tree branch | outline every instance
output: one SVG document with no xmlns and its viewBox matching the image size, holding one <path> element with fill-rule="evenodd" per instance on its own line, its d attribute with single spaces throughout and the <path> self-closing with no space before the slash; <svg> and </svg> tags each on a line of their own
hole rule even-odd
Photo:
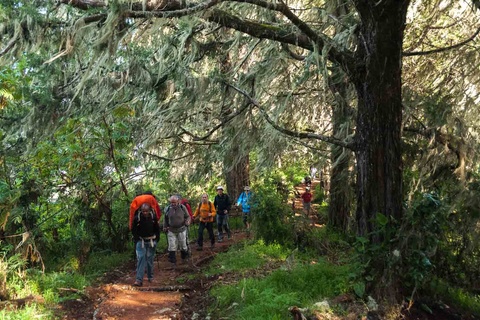
<svg viewBox="0 0 480 320">
<path fill-rule="evenodd" d="M 192 134 L 187 132 L 187 130 L 183 129 L 185 133 L 189 134 L 194 140 L 195 141 L 200 141 L 205 140 L 215 132 L 233 119 L 237 116 L 241 114 L 245 110 L 246 110 L 249 105 L 249 102 L 232 114 L 224 118 L 224 120 L 214 127 L 205 135 L 203 137 L 195 136 Z"/>
<path fill-rule="evenodd" d="M 474 39 L 480 32 L 480 26 L 473 35 L 469 38 L 457 44 L 447 47 L 426 51 L 420 51 L 414 52 L 416 51 L 408 52 L 403 52 L 402 55 L 405 56 L 419 56 L 426 55 L 443 52 L 450 50 L 455 49 L 468 43 L 474 40 Z"/>
<path fill-rule="evenodd" d="M 127 198 L 128 198 L 128 190 L 123 180 L 123 178 L 116 159 L 115 154 L 115 148 L 114 143 L 112 137 L 112 131 L 107 121 L 105 116 L 103 116 L 103 120 L 104 124 L 106 127 L 108 135 L 109 143 L 109 153 L 120 180 L 121 184 L 122 190 Z M 103 204 L 103 200 L 102 198 L 102 202 Z"/>
<path fill-rule="evenodd" d="M 276 3 L 262 0 L 231 0 L 235 2 L 247 3 L 282 13 L 301 32 L 292 32 L 291 26 L 286 26 L 280 27 L 269 24 L 242 19 L 219 9 L 215 9 L 205 12 L 203 18 L 211 22 L 215 22 L 224 27 L 230 28 L 250 35 L 257 38 L 264 39 L 262 38 L 298 46 L 308 50 L 322 52 L 327 45 L 328 37 L 317 33 L 306 23 L 293 13 L 286 4 L 280 1 Z M 123 12 L 123 17 L 134 18 L 169 18 L 185 16 L 212 8 L 218 4 L 230 0 L 210 0 L 185 8 L 174 10 L 170 10 L 166 7 L 159 10 L 152 10 L 148 8 L 135 10 L 130 8 L 138 8 L 141 3 L 132 3 L 128 9 Z M 329 60 L 339 63 L 347 72 L 353 69 L 353 54 L 348 51 L 340 51 L 333 46 L 328 49 L 327 56 Z M 100 0 L 96 1 L 92 0 L 61 0 L 62 3 L 67 3 L 75 7 L 82 9 L 90 7 L 107 7 L 106 3 Z M 85 20 L 91 21 L 93 18 L 86 17 Z M 98 19 L 100 15 L 96 15 L 93 20 Z"/>
<path fill-rule="evenodd" d="M 7 44 L 0 52 L 0 57 L 1 57 L 10 51 L 14 46 L 14 45 L 20 37 L 20 35 L 22 32 L 22 28 L 20 24 L 21 23 L 16 23 L 15 26 L 14 30 L 14 34 L 13 36 Z"/>
<path fill-rule="evenodd" d="M 353 150 L 354 143 L 350 142 L 346 142 L 342 140 L 337 139 L 333 137 L 309 132 L 298 132 L 290 130 L 280 126 L 273 121 L 268 115 L 266 111 L 260 106 L 256 100 L 243 90 L 232 85 L 227 84 L 232 88 L 238 92 L 246 97 L 253 106 L 257 107 L 266 121 L 274 128 L 278 131 L 284 134 L 289 136 L 294 137 L 301 139 L 315 139 L 323 141 L 337 145 L 341 147 L 347 148 Z"/>
</svg>

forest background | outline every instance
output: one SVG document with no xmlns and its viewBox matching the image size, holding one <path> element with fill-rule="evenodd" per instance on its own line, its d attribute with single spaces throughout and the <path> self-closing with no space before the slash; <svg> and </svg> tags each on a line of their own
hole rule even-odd
<svg viewBox="0 0 480 320">
<path fill-rule="evenodd" d="M 247 183 L 266 199 L 273 193 L 283 202 L 312 164 L 321 171 L 326 185 L 324 215 L 327 228 L 341 234 L 357 253 L 363 269 L 354 280 L 356 292 L 395 303 L 424 293 L 435 278 L 478 304 L 480 190 L 478 161 L 479 67 L 479 22 L 478 1 L 368 1 L 356 0 L 271 2 L 260 0 L 232 1 L 100 1 L 92 0 L 26 1 L 4 0 L 0 5 L 0 165 L 0 200 L 2 296 L 5 300 L 17 295 L 7 284 L 18 282 L 33 270 L 78 272 L 96 252 L 124 252 L 128 250 L 127 207 L 136 193 L 150 188 L 162 201 L 175 191 L 195 200 L 204 189 L 212 193 L 216 184 L 223 184 L 234 199 Z M 263 234 L 271 242 L 282 242 L 280 229 Z M 293 227 L 290 245 L 296 246 Z"/>
</svg>

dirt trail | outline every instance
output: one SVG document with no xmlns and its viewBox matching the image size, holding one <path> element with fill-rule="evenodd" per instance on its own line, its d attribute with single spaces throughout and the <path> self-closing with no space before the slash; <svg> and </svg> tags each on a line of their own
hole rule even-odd
<svg viewBox="0 0 480 320">
<path fill-rule="evenodd" d="M 192 256 L 189 262 L 182 263 L 179 252 L 177 256 L 177 266 L 173 267 L 171 263 L 167 261 L 167 253 L 157 254 L 154 264 L 154 280 L 150 283 L 145 279 L 142 287 L 136 287 L 132 286 L 135 280 L 135 263 L 132 261 L 108 274 L 103 278 L 97 286 L 87 288 L 85 296 L 81 299 L 65 302 L 61 307 L 60 311 L 65 313 L 62 319 L 73 319 L 77 320 L 92 319 L 100 320 L 141 319 L 149 320 L 178 319 L 191 319 L 194 313 L 198 314 L 198 319 L 205 319 L 205 311 L 208 304 L 206 293 L 215 282 L 217 277 L 207 277 L 201 274 L 208 263 L 220 252 L 225 252 L 232 244 L 246 239 L 246 234 L 242 232 L 233 232 L 232 238 L 221 243 L 216 243 L 213 249 L 209 248 L 208 235 L 203 251 L 196 251 L 192 243 Z"/>
</svg>

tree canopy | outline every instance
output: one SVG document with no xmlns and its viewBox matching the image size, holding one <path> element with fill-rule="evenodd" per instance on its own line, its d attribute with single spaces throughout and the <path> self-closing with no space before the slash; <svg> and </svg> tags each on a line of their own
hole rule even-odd
<svg viewBox="0 0 480 320">
<path fill-rule="evenodd" d="M 477 187 L 479 74 L 478 65 L 479 10 L 470 1 L 377 1 L 351 0 L 276 2 L 259 0 L 237 1 L 97 1 L 91 0 L 25 1 L 6 0 L 0 6 L 0 109 L 3 175 L 1 185 L 3 226 L 17 210 L 20 222 L 31 221 L 18 230 L 31 230 L 43 208 L 31 204 L 53 205 L 46 199 L 66 197 L 65 202 L 89 213 L 86 220 L 93 225 L 99 210 L 105 216 L 111 233 L 126 234 L 111 216 L 134 195 L 128 184 L 144 171 L 148 175 L 145 184 L 154 183 L 166 194 L 189 184 L 215 183 L 216 177 L 251 167 L 258 175 L 283 163 L 301 162 L 331 168 L 331 223 L 379 245 L 407 245 L 396 238 L 397 232 L 411 225 L 419 194 L 438 194 L 448 199 L 452 212 L 473 210 Z M 233 179 L 234 194 L 250 179 L 242 173 Z M 384 278 L 387 267 L 378 260 L 375 267 Z M 352 204 L 355 214 L 341 203 Z M 335 213 L 341 211 L 342 218 L 335 221 Z M 74 221 L 83 221 L 82 217 L 69 216 Z M 383 232 L 387 223 L 393 232 Z"/>
</svg>

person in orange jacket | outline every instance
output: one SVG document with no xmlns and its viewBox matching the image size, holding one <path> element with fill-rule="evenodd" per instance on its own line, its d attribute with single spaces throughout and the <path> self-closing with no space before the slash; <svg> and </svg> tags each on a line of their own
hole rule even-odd
<svg viewBox="0 0 480 320">
<path fill-rule="evenodd" d="M 208 194 L 204 193 L 200 202 L 194 214 L 194 219 L 197 219 L 198 216 L 200 221 L 199 224 L 197 244 L 197 250 L 199 251 L 203 250 L 203 233 L 204 229 L 207 229 L 209 236 L 211 244 L 211 248 L 214 248 L 215 244 L 215 240 L 213 228 L 213 222 L 216 215 L 216 211 L 215 207 L 212 202 L 208 200 Z"/>
<path fill-rule="evenodd" d="M 140 208 L 144 203 L 149 204 L 150 206 L 154 211 L 156 215 L 157 219 L 157 221 L 160 221 L 161 214 L 161 210 L 159 206 L 158 202 L 155 197 L 151 192 L 147 191 L 135 197 L 132 202 L 130 206 L 129 217 L 129 230 L 132 230 L 133 219 L 135 214 Z"/>
</svg>

